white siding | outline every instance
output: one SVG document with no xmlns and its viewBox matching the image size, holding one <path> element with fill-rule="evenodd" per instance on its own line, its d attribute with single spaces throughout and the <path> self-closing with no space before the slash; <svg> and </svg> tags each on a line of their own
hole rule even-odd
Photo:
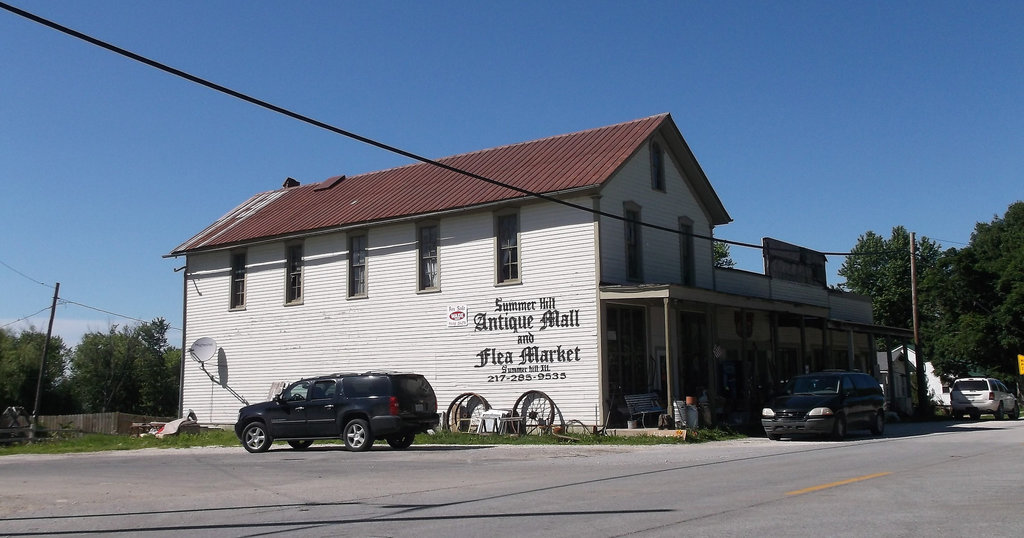
<svg viewBox="0 0 1024 538">
<path fill-rule="evenodd" d="M 770 279 L 764 275 L 733 269 L 715 268 L 715 290 L 721 292 L 754 297 L 767 298 L 771 295 Z"/>
<path fill-rule="evenodd" d="M 872 302 L 870 298 L 850 293 L 840 295 L 835 293 L 830 293 L 830 318 L 868 324 L 873 324 L 873 313 Z"/>
<path fill-rule="evenodd" d="M 366 298 L 347 299 L 347 236 L 343 233 L 308 238 L 304 244 L 303 304 L 284 306 L 284 242 L 249 247 L 246 309 L 230 312 L 228 305 L 230 259 L 226 251 L 188 256 L 186 346 L 200 337 L 214 337 L 223 353 L 205 366 L 214 379 L 225 381 L 226 388 L 210 380 L 197 363 L 190 361 L 185 366 L 184 407 L 193 409 L 204 422 L 232 423 L 241 404 L 228 389 L 253 402 L 264 400 L 272 382 L 332 372 L 382 369 L 419 372 L 427 376 L 437 391 L 441 411 L 461 392 L 478 392 L 497 408 L 508 408 L 527 390 L 544 390 L 568 419 L 595 420 L 599 368 L 594 233 L 592 215 L 545 202 L 520 208 L 521 284 L 495 286 L 493 212 L 481 212 L 440 219 L 440 291 L 417 293 L 415 224 L 411 222 L 370 228 Z M 475 330 L 474 316 L 512 315 L 531 326 L 518 329 Z M 464 327 L 447 327 L 448 306 L 466 305 L 470 323 Z M 521 364 L 524 351 L 533 348 L 554 352 L 554 362 Z M 543 327 L 542 316 L 557 309 L 573 326 Z M 498 301 L 526 303 L 524 312 L 495 312 Z M 510 360 L 503 375 L 501 364 L 480 358 L 494 349 Z M 514 376 L 506 370 L 523 367 Z M 589 198 L 574 201 L 589 205 Z"/>
<path fill-rule="evenodd" d="M 708 219 L 682 174 L 676 167 L 672 158 L 665 157 L 665 193 L 651 188 L 650 153 L 646 145 L 634 154 L 601 191 L 600 207 L 603 212 L 624 215 L 624 203 L 633 202 L 641 207 L 641 221 L 679 231 L 679 218 L 691 218 L 694 234 L 707 237 L 712 235 Z M 681 283 L 680 234 L 644 227 L 641 231 L 642 247 L 643 283 Z M 625 253 L 625 224 L 619 220 L 601 217 L 601 264 L 603 282 L 630 283 L 626 276 Z M 694 238 L 694 250 L 695 286 L 711 289 L 713 257 L 711 241 Z"/>
</svg>

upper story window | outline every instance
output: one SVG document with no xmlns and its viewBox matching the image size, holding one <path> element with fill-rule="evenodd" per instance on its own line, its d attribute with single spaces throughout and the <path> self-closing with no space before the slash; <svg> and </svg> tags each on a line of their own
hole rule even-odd
<svg viewBox="0 0 1024 538">
<path fill-rule="evenodd" d="M 367 237 L 365 234 L 349 236 L 349 280 L 348 293 L 349 297 L 363 297 L 367 295 Z"/>
<path fill-rule="evenodd" d="M 431 290 L 438 289 L 439 285 L 438 252 L 439 228 L 436 224 L 429 224 L 418 227 L 418 290 Z"/>
<path fill-rule="evenodd" d="M 240 251 L 231 253 L 230 309 L 244 309 L 245 305 L 246 263 L 246 251 Z"/>
<path fill-rule="evenodd" d="M 301 303 L 303 299 L 303 247 L 302 243 L 294 243 L 286 246 L 286 304 L 292 304 Z"/>
<path fill-rule="evenodd" d="M 693 236 L 693 222 L 687 218 L 681 218 L 679 227 L 680 231 L 680 251 L 681 273 L 681 283 L 692 287 L 695 283 L 694 237 Z"/>
<path fill-rule="evenodd" d="M 665 181 L 664 158 L 660 145 L 656 141 L 652 141 L 650 147 L 651 177 L 651 183 L 652 189 L 665 192 Z"/>
<path fill-rule="evenodd" d="M 497 251 L 497 283 L 519 282 L 520 277 L 519 225 L 518 213 L 498 215 L 496 219 Z"/>
<path fill-rule="evenodd" d="M 635 281 L 642 280 L 642 261 L 641 216 L 640 207 L 636 204 L 627 202 L 624 207 L 625 229 L 625 249 L 626 271 L 627 279 Z"/>
</svg>

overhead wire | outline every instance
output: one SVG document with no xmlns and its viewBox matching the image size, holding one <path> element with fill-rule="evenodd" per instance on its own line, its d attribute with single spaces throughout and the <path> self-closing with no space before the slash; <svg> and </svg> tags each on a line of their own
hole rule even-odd
<svg viewBox="0 0 1024 538">
<path fill-rule="evenodd" d="M 58 304 L 63 305 L 69 304 L 96 311 L 120 318 L 126 319 L 143 323 L 147 323 L 150 321 L 122 314 L 70 300 L 62 297 L 58 297 Z M 0 264 L 22 277 L 37 284 L 53 289 L 55 286 L 47 284 L 38 280 L 15 268 L 1 259 Z M 33 313 L 0 326 L 0 328 L 5 328 L 33 317 L 45 311 L 50 309 L 50 307 L 45 307 Z M 170 329 L 181 330 L 180 328 L 169 326 Z"/>
<path fill-rule="evenodd" d="M 580 205 L 543 193 L 536 192 L 455 167 L 329 124 L 216 83 L 117 46 L 0 1 L 0 8 L 96 46 L 205 87 L 314 126 L 401 156 L 529 196 L 612 219 L 636 224 L 649 228 L 676 234 L 732 245 L 763 250 L 763 245 L 733 240 L 684 231 L 634 219 Z M 818 252 L 823 255 L 843 256 L 881 254 L 858 252 Z M 775 250 L 800 250 L 776 246 Z"/>
<path fill-rule="evenodd" d="M 54 286 L 40 281 L 34 278 L 29 276 L 21 271 L 8 264 L 2 260 L 0 260 L 0 265 L 2 265 L 13 272 L 32 282 L 48 288 L 54 288 Z"/>
<path fill-rule="evenodd" d="M 2 329 L 16 324 L 20 322 L 25 321 L 33 317 L 38 315 L 43 312 L 50 309 L 50 306 L 47 306 L 31 314 L 22 317 L 5 324 L 0 325 L 0 329 Z"/>
<path fill-rule="evenodd" d="M 764 251 L 766 247 L 762 245 L 733 240 L 684 231 L 634 219 L 580 205 L 546 194 L 515 186 L 440 162 L 329 124 L 205 79 L 117 46 L 3 2 L 0 2 L 0 8 L 65 34 L 178 77 L 280 114 L 401 156 L 529 196 L 589 213 L 670 233 Z M 885 255 L 887 251 L 843 252 L 815 252 L 827 256 L 854 256 Z M 775 246 L 774 251 L 803 251 L 802 247 L 792 248 Z"/>
</svg>

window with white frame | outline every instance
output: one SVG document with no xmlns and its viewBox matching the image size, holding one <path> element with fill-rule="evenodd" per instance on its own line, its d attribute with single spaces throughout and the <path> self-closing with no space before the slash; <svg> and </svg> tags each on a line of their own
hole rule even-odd
<svg viewBox="0 0 1024 538">
<path fill-rule="evenodd" d="M 652 141 L 650 147 L 651 177 L 651 184 L 653 189 L 664 192 L 666 190 L 665 183 L 664 157 L 660 146 L 656 141 Z"/>
<path fill-rule="evenodd" d="M 681 283 L 692 287 L 695 283 L 694 239 L 693 232 L 693 220 L 684 217 L 680 219 L 679 231 L 680 243 Z"/>
<path fill-rule="evenodd" d="M 367 235 L 363 234 L 349 236 L 349 276 L 348 297 L 363 297 L 367 295 Z"/>
<path fill-rule="evenodd" d="M 625 229 L 625 247 L 626 275 L 628 280 L 635 281 L 643 280 L 642 267 L 641 211 L 639 206 L 631 202 L 627 202 L 624 207 Z"/>
<path fill-rule="evenodd" d="M 439 239 L 439 226 L 435 224 L 423 224 L 418 227 L 418 290 L 435 290 L 439 288 L 438 245 Z"/>
<path fill-rule="evenodd" d="M 286 304 L 294 304 L 301 303 L 303 299 L 303 243 L 291 243 L 286 246 Z"/>
<path fill-rule="evenodd" d="M 519 282 L 520 278 L 519 222 L 519 217 L 517 213 L 501 214 L 496 217 L 497 255 L 497 283 L 503 283 Z"/>
<path fill-rule="evenodd" d="M 246 274 L 247 270 L 246 265 L 246 251 L 236 251 L 231 253 L 231 273 L 230 296 L 230 309 L 244 309 L 245 305 L 245 296 Z"/>
</svg>

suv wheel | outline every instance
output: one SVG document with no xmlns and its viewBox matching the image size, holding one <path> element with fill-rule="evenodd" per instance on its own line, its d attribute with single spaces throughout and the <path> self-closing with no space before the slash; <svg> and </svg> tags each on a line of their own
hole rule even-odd
<svg viewBox="0 0 1024 538">
<path fill-rule="evenodd" d="M 294 441 L 288 441 L 288 443 L 293 449 L 298 450 L 304 450 L 308 448 L 313 444 L 313 440 L 296 440 Z"/>
<path fill-rule="evenodd" d="M 846 424 L 845 417 L 839 414 L 835 419 L 833 428 L 832 437 L 833 440 L 840 441 L 844 439 L 846 435 Z"/>
<path fill-rule="evenodd" d="M 1012 420 L 1018 420 L 1020 416 L 1020 409 L 1019 404 L 1015 404 L 1013 409 L 1010 411 L 1009 416 Z"/>
<path fill-rule="evenodd" d="M 880 435 L 884 432 L 885 422 L 884 412 L 880 412 L 876 414 L 874 420 L 870 428 L 871 433 L 875 435 Z"/>
<path fill-rule="evenodd" d="M 1004 410 L 1003 405 L 1001 402 L 994 413 L 994 416 L 995 420 L 1003 420 L 1004 416 Z"/>
<path fill-rule="evenodd" d="M 266 452 L 273 442 L 273 439 L 262 422 L 252 422 L 246 426 L 243 431 L 242 440 L 243 447 L 250 453 L 255 453 Z"/>
<path fill-rule="evenodd" d="M 367 421 L 362 419 L 353 419 L 346 424 L 343 435 L 345 446 L 352 451 L 367 451 L 372 445 L 374 440 Z"/>
<path fill-rule="evenodd" d="M 387 439 L 388 444 L 394 449 L 405 449 L 412 445 L 415 438 L 415 434 L 410 433 L 406 434 L 402 434 L 389 437 Z"/>
</svg>

